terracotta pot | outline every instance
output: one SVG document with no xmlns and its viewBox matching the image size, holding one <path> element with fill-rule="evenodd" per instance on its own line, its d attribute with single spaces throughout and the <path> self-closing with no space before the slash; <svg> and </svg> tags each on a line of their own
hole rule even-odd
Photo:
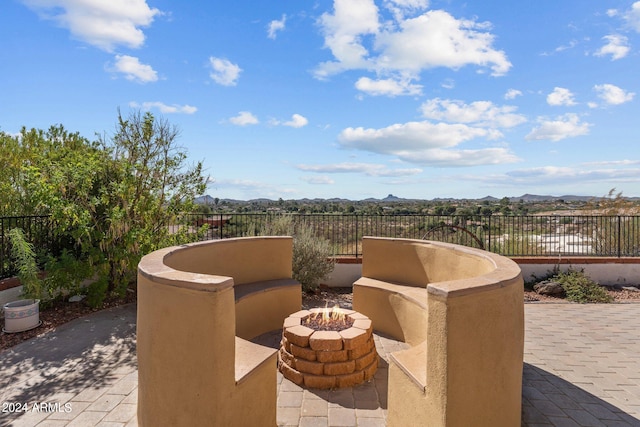
<svg viewBox="0 0 640 427">
<path fill-rule="evenodd" d="M 41 323 L 39 319 L 39 304 L 40 300 L 36 299 L 25 299 L 6 303 L 3 307 L 5 322 L 3 331 L 9 333 L 20 332 L 32 329 L 40 325 Z"/>
</svg>

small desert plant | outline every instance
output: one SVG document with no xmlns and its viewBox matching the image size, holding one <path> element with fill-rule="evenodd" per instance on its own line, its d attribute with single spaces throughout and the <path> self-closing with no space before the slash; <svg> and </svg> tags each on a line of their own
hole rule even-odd
<svg viewBox="0 0 640 427">
<path fill-rule="evenodd" d="M 316 236 L 311 226 L 307 224 L 295 224 L 291 215 L 276 215 L 262 227 L 260 235 L 289 235 L 293 237 L 293 278 L 300 282 L 304 291 L 312 291 L 316 289 L 320 280 L 333 271 L 335 263 L 330 242 Z"/>
<path fill-rule="evenodd" d="M 578 271 L 570 268 L 568 271 L 557 274 L 551 279 L 561 284 L 565 291 L 567 300 L 580 303 L 607 303 L 612 302 L 613 298 L 608 294 L 604 288 L 585 275 L 583 271 Z"/>
<path fill-rule="evenodd" d="M 316 289 L 321 279 L 334 270 L 335 263 L 332 257 L 331 244 L 325 239 L 320 239 L 315 236 L 312 229 L 308 226 L 299 228 L 293 237 L 293 277 L 301 283 L 303 291 L 312 291 Z"/>
<path fill-rule="evenodd" d="M 39 276 L 39 268 L 36 262 L 36 255 L 33 245 L 26 238 L 22 229 L 18 228 L 12 228 L 8 234 L 11 245 L 11 253 L 13 260 L 17 267 L 18 274 L 17 275 L 23 287 L 23 295 L 28 298 L 39 299 L 43 297 L 43 283 Z"/>
</svg>

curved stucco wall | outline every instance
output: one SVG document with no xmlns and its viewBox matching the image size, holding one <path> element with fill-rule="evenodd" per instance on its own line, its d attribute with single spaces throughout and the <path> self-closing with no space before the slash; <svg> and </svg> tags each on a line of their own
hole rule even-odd
<svg viewBox="0 0 640 427">
<path fill-rule="evenodd" d="M 236 313 L 234 287 L 250 281 L 291 278 L 292 239 L 288 237 L 259 237 L 197 243 L 162 249 L 143 257 L 138 268 L 137 354 L 138 360 L 138 421 L 141 426 L 196 426 L 248 425 L 265 426 L 276 426 L 276 362 L 275 351 L 236 337 Z"/>
<path fill-rule="evenodd" d="M 235 285 L 268 280 L 279 279 L 292 276 L 292 242 L 291 237 L 271 236 L 252 237 L 205 241 L 178 247 L 167 254 L 163 261 L 168 266 L 177 270 L 203 274 L 233 277 Z"/>
<path fill-rule="evenodd" d="M 395 358 L 405 363 L 389 363 L 389 426 L 423 425 L 436 426 L 520 426 L 524 328 L 523 281 L 519 266 L 507 258 L 481 250 L 445 243 L 405 239 L 372 238 L 364 237 L 363 242 L 363 277 L 419 288 L 425 299 L 399 297 L 391 291 L 375 305 L 356 300 L 357 287 L 354 287 L 354 306 L 364 304 L 372 310 L 381 310 L 386 322 L 395 322 L 401 333 L 413 338 L 412 349 Z M 372 287 L 361 294 L 367 297 L 385 292 Z M 427 331 L 420 334 L 406 328 L 418 324 L 423 325 Z M 424 378 L 416 368 L 411 373 L 411 367 L 422 366 L 426 371 Z M 421 315 L 415 315 L 416 307 L 423 307 Z M 426 345 L 418 343 L 420 337 L 426 337 Z"/>
<path fill-rule="evenodd" d="M 365 237 L 363 241 L 363 254 L 371 260 L 379 260 L 380 262 L 369 262 L 363 263 L 362 276 L 402 283 L 412 286 L 423 287 L 430 283 L 448 281 L 481 276 L 496 269 L 495 260 L 487 253 L 481 253 L 467 247 L 437 242 L 420 240 Z"/>
</svg>

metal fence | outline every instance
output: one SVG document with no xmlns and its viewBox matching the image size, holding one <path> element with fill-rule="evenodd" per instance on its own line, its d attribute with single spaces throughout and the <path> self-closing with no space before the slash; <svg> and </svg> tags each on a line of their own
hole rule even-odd
<svg viewBox="0 0 640 427">
<path fill-rule="evenodd" d="M 398 215 L 318 214 L 291 214 L 295 226 L 307 225 L 312 228 L 317 236 L 328 239 L 333 246 L 335 254 L 339 256 L 361 256 L 361 236 L 371 236 L 435 240 L 480 248 L 507 256 L 557 256 L 630 257 L 640 256 L 640 216 L 568 216 L 554 215 L 548 216 L 530 215 L 524 216 Z M 188 221 L 196 225 L 209 224 L 205 239 L 215 239 L 255 235 L 283 214 L 226 213 L 209 215 L 190 214 Z"/>
<path fill-rule="evenodd" d="M 13 276 L 15 273 L 15 268 L 11 261 L 11 249 L 8 234 L 11 229 L 16 228 L 21 228 L 25 234 L 26 240 L 33 244 L 38 253 L 56 253 L 58 248 L 58 243 L 53 233 L 52 220 L 50 216 L 46 215 L 40 215 L 38 216 L 24 216 L 0 217 L 0 279 Z"/>
<path fill-rule="evenodd" d="M 371 236 L 435 240 L 480 248 L 507 256 L 579 256 L 602 257 L 640 257 L 640 216 L 548 216 L 530 215 L 524 216 L 396 215 L 326 214 L 290 214 L 294 227 L 310 226 L 316 235 L 330 241 L 336 256 L 362 256 L 361 236 Z M 183 214 L 170 229 L 180 229 L 186 226 L 196 239 L 205 240 L 258 235 L 275 224 L 283 214 L 265 213 L 221 213 L 217 214 Z M 52 236 L 52 223 L 48 216 L 0 217 L 0 278 L 11 276 L 13 272 L 10 260 L 10 247 L 5 234 L 13 227 L 23 228 L 27 237 L 40 253 L 55 252 L 58 242 L 56 236 Z"/>
</svg>

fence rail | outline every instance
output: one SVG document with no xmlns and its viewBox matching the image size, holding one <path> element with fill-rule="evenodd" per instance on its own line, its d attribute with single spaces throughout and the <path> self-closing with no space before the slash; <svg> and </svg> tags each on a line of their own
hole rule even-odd
<svg viewBox="0 0 640 427">
<path fill-rule="evenodd" d="M 38 215 L 36 216 L 22 216 L 0 217 L 0 279 L 13 276 L 15 273 L 15 268 L 11 260 L 11 249 L 8 234 L 11 229 L 16 228 L 20 228 L 24 231 L 26 239 L 33 244 L 36 249 L 44 253 L 55 253 L 58 246 L 53 231 L 51 216 L 45 215 Z"/>
<path fill-rule="evenodd" d="M 321 214 L 291 214 L 295 227 L 310 226 L 318 237 L 329 239 L 337 256 L 362 256 L 361 236 L 372 236 L 436 240 L 480 248 L 507 256 L 577 256 L 600 257 L 640 257 L 640 216 L 596 216 L 578 215 L 568 216 L 556 215 L 548 216 L 530 215 L 524 216 L 400 215 Z M 186 227 L 195 234 L 198 229 L 206 228 L 205 232 L 196 238 L 205 240 L 257 235 L 268 224 L 283 214 L 263 213 L 220 213 L 216 214 L 183 214 L 170 228 L 175 229 Z M 26 217 L 0 217 L 0 278 L 7 277 L 14 273 L 10 260 L 10 247 L 5 234 L 13 227 L 23 228 L 28 238 L 40 252 L 55 252 L 57 237 L 52 235 L 51 219 L 47 216 L 30 216 Z"/>
<path fill-rule="evenodd" d="M 530 215 L 525 216 L 397 215 L 321 214 L 292 214 L 295 225 L 308 224 L 318 236 L 330 240 L 337 256 L 361 256 L 361 236 L 372 236 L 436 240 L 476 247 L 507 256 L 554 256 L 633 257 L 640 256 L 640 216 L 598 216 L 576 215 L 570 216 L 552 215 L 548 216 Z M 258 234 L 263 226 L 282 214 L 248 213 L 206 215 L 190 214 L 189 221 L 198 225 L 210 223 L 205 239 L 218 239 Z"/>
</svg>

